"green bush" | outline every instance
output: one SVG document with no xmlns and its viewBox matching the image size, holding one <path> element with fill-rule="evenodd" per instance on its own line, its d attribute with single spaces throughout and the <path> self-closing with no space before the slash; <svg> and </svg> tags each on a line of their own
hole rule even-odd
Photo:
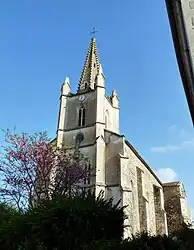
<svg viewBox="0 0 194 250">
<path fill-rule="evenodd" d="M 102 240 L 98 242 L 92 243 L 84 248 L 82 249 L 85 250 L 133 250 L 131 249 L 138 250 L 166 250 L 178 250 L 178 249 L 182 250 L 186 250 L 185 245 L 179 242 L 177 242 L 166 236 L 152 236 L 146 233 L 139 235 L 137 235 L 131 239 L 126 240 L 121 243 L 112 241 Z"/>
<path fill-rule="evenodd" d="M 30 239 L 39 239 L 48 249 L 52 249 L 56 247 L 60 249 L 75 249 L 82 245 L 87 244 L 92 241 L 104 238 L 108 240 L 116 239 L 121 241 L 123 234 L 124 227 L 123 224 L 124 215 L 123 208 L 119 208 L 117 203 L 114 207 L 112 200 L 106 201 L 103 199 L 101 195 L 96 199 L 94 194 L 88 193 L 82 193 L 81 195 L 74 197 L 56 197 L 49 201 L 45 201 L 38 205 L 38 206 L 27 213 L 29 223 L 28 224 L 29 228 L 27 237 L 31 245 L 35 244 Z"/>
<path fill-rule="evenodd" d="M 17 249 L 16 246 L 20 245 L 20 249 L 54 249 L 77 249 L 83 245 L 87 245 L 88 243 L 102 239 L 111 240 L 115 239 L 121 241 L 123 234 L 124 227 L 123 223 L 124 219 L 124 208 L 120 208 L 118 205 L 114 205 L 112 200 L 105 201 L 101 193 L 97 199 L 93 193 L 83 193 L 74 197 L 55 197 L 51 200 L 46 200 L 25 213 L 16 216 L 4 227 L 4 231 L 1 235 L 0 243 L 1 249 Z"/>
<path fill-rule="evenodd" d="M 190 225 L 188 225 L 184 224 L 181 230 L 180 230 L 176 232 L 175 232 L 173 236 L 180 242 L 184 242 L 184 243 L 186 247 L 186 249 L 191 250 L 193 250 L 194 248 L 194 229 L 190 227 L 192 226 Z"/>
<path fill-rule="evenodd" d="M 3 250 L 87 250 L 128 250 L 132 249 L 161 250 L 179 250 L 194 249 L 194 230 L 186 226 L 180 231 L 171 237 L 163 236 L 151 236 L 149 233 L 137 234 L 130 239 L 122 241 L 124 227 L 123 223 L 124 219 L 124 208 L 113 204 L 112 200 L 105 201 L 101 195 L 96 199 L 94 194 L 90 193 L 83 193 L 74 197 L 53 197 L 53 199 L 44 201 L 32 209 L 22 213 L 4 204 L 0 204 L 0 249 Z"/>
<path fill-rule="evenodd" d="M 14 208 L 4 203 L 1 203 L 0 206 L 0 249 L 10 249 L 8 248 L 12 245 L 14 245 L 14 243 L 13 238 L 16 242 L 17 241 L 16 238 L 18 237 L 13 237 L 17 234 L 19 234 L 19 239 L 18 243 L 20 243 L 20 239 L 21 231 L 18 232 L 17 229 L 18 229 L 17 222 L 15 221 L 19 221 L 22 217 L 21 218 L 22 214 Z M 20 224 L 19 222 L 18 225 Z"/>
</svg>

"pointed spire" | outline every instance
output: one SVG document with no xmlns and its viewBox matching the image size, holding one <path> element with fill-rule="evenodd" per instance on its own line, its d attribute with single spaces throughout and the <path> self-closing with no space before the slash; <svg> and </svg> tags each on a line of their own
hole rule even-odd
<svg viewBox="0 0 194 250">
<path fill-rule="evenodd" d="M 81 76 L 78 88 L 78 91 L 80 91 L 91 88 L 92 89 L 94 89 L 95 85 L 96 77 L 98 75 L 100 66 L 99 61 L 98 53 L 97 50 L 96 41 L 95 37 L 92 37 L 90 45 L 88 51 L 84 66 Z"/>
</svg>

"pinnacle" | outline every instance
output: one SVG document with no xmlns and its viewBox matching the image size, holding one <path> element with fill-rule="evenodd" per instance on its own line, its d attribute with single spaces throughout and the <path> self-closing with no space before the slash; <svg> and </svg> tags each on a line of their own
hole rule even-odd
<svg viewBox="0 0 194 250">
<path fill-rule="evenodd" d="M 69 84 L 70 82 L 70 81 L 69 77 L 66 77 L 64 82 L 65 84 Z"/>
<path fill-rule="evenodd" d="M 112 96 L 118 96 L 116 90 L 113 90 L 112 92 Z"/>
</svg>

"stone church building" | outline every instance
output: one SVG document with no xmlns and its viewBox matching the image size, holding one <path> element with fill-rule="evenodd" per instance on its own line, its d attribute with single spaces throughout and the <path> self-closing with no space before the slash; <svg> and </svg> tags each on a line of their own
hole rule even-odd
<svg viewBox="0 0 194 250">
<path fill-rule="evenodd" d="M 150 167 L 125 137 L 126 136 L 120 134 L 119 125 L 119 99 L 116 91 L 114 89 L 109 97 L 106 92 L 105 76 L 99 60 L 96 44 L 96 40 L 93 36 L 91 40 L 83 69 L 76 93 L 72 93 L 69 78 L 62 84 L 60 102 L 57 135 L 55 141 L 57 146 L 72 149 L 78 145 L 81 152 L 89 158 L 92 170 L 95 174 L 88 183 L 87 186 L 95 188 L 96 196 L 103 189 L 106 198 L 113 197 L 115 203 L 120 200 L 123 206 L 127 205 L 125 212 L 127 216 L 125 223 L 128 227 L 125 231 L 125 237 L 140 231 L 150 230 L 153 234 L 168 234 L 168 223 L 173 224 L 175 221 L 179 224 L 185 220 L 185 214 L 188 216 L 186 203 L 180 201 L 185 199 L 185 193 L 181 196 L 179 187 L 183 188 L 182 184 L 178 182 L 174 185 L 163 184 Z M 176 197 L 176 212 L 171 203 L 172 197 Z M 176 218 L 173 217 L 175 212 L 177 214 Z"/>
</svg>

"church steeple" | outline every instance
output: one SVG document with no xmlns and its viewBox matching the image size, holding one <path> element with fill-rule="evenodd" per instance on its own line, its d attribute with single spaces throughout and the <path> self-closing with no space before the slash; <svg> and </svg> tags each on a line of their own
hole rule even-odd
<svg viewBox="0 0 194 250">
<path fill-rule="evenodd" d="M 92 37 L 86 58 L 83 70 L 81 76 L 78 88 L 78 92 L 80 92 L 85 91 L 90 89 L 94 89 L 95 87 L 96 78 L 99 72 L 100 64 L 99 65 L 99 60 L 96 43 L 96 38 L 94 37 Z"/>
</svg>

